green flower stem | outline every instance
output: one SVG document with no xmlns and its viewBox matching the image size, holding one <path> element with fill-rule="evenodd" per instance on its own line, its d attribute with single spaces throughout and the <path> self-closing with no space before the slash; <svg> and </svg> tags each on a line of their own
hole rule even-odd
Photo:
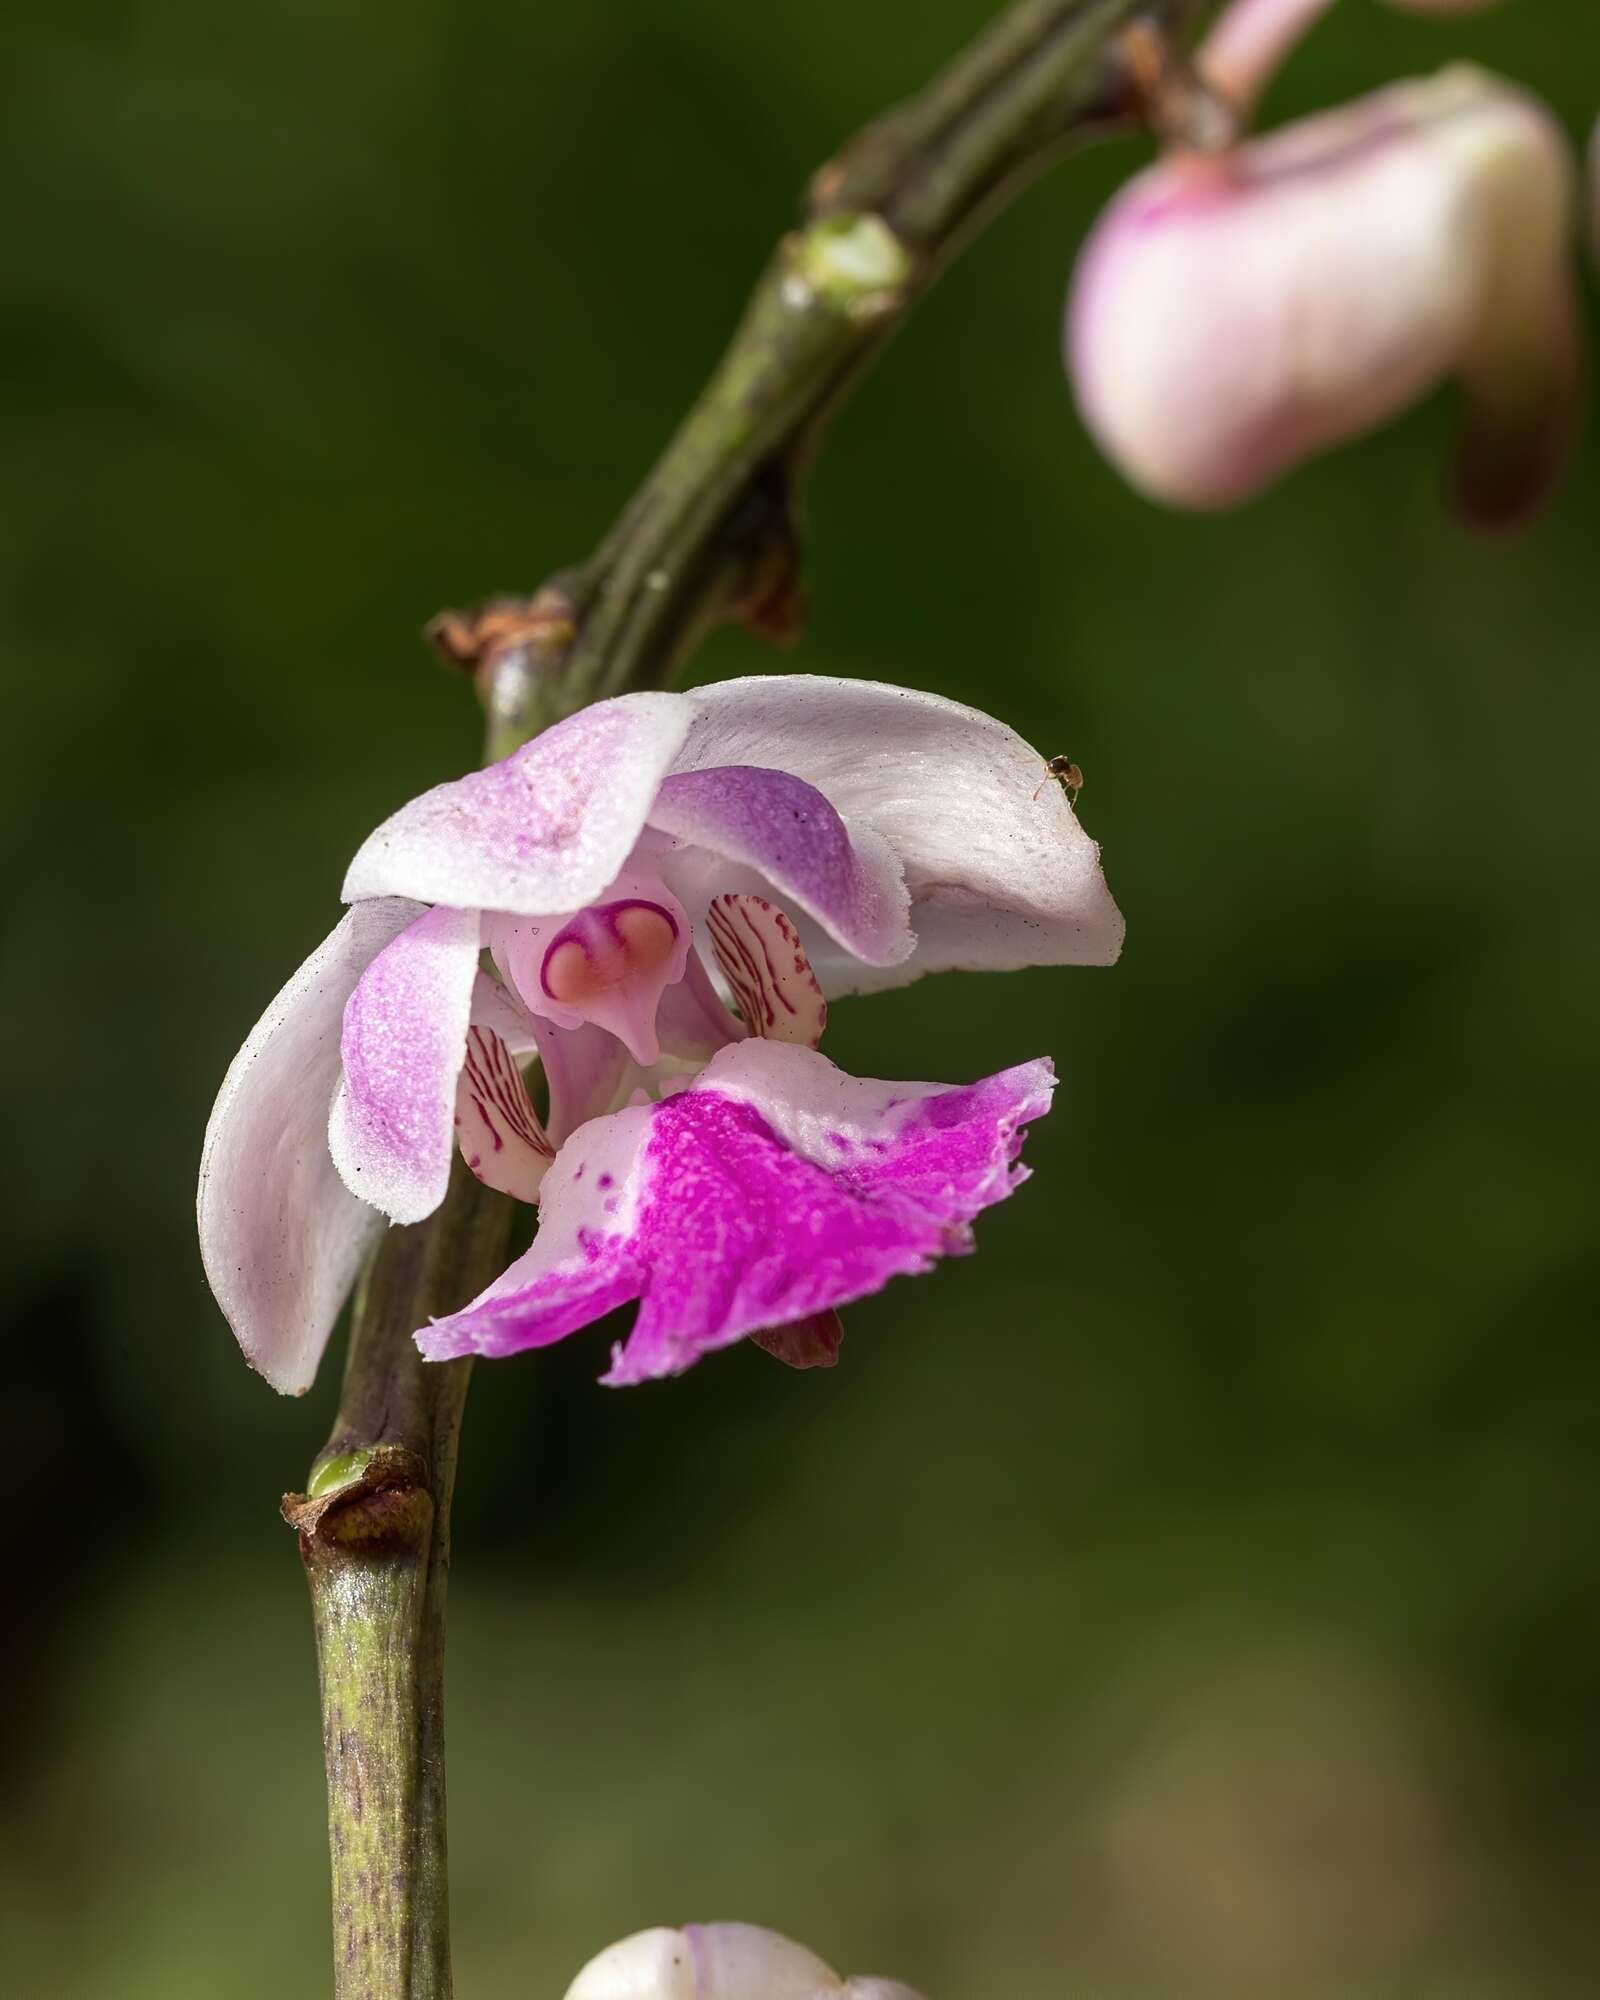
<svg viewBox="0 0 1600 2000">
<path fill-rule="evenodd" d="M 780 242 L 715 373 L 654 469 L 589 562 L 552 578 L 531 601 L 441 620 L 435 635 L 448 657 L 475 668 L 486 712 L 486 757 L 503 757 L 551 722 L 595 699 L 669 682 L 711 626 L 734 618 L 776 639 L 795 635 L 800 616 L 797 492 L 829 418 L 944 263 L 1022 185 L 1086 132 L 1128 115 L 1133 106 L 1122 34 L 1135 21 L 1168 30 L 1192 12 L 1198 0 L 1024 0 L 1004 12 L 924 94 L 875 122 L 814 178 L 803 225 Z M 431 1316 L 459 1308 L 504 1265 L 513 1210 L 458 1165 L 446 1204 L 423 1224 L 386 1233 L 360 1290 L 339 1417 L 303 1494 L 285 1500 L 310 1583 L 321 1680 L 333 1879 L 336 2000 L 449 2000 L 442 1692 L 450 1501 L 468 1364 L 423 1364 L 411 1336 Z"/>
<path fill-rule="evenodd" d="M 297 1530 L 311 1597 L 319 1666 L 332 1869 L 336 2000 L 446 2000 L 450 1993 L 443 1692 L 450 1505 L 459 1432 L 471 1363 L 423 1363 L 410 1336 L 432 1316 L 457 1309 L 504 1267 L 510 1244 L 513 1204 L 476 1181 L 458 1160 L 445 1205 L 425 1223 L 387 1232 L 358 1293 L 344 1391 L 334 1431 L 312 1470 L 306 1494 L 285 1497 L 283 1515 Z"/>
</svg>

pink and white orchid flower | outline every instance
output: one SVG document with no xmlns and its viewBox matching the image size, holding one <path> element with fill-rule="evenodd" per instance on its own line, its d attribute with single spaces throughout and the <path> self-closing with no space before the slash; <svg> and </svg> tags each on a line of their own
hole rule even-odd
<svg viewBox="0 0 1600 2000">
<path fill-rule="evenodd" d="M 1409 81 L 1213 155 L 1176 151 L 1126 185 L 1097 224 L 1075 272 L 1066 322 L 1066 361 L 1085 422 L 1118 470 L 1149 497 L 1192 508 L 1224 508 L 1261 491 L 1309 454 L 1378 426 L 1448 378 L 1462 389 L 1465 420 L 1456 483 L 1462 511 L 1485 527 L 1515 524 L 1543 495 L 1563 460 L 1577 411 L 1581 355 L 1570 253 L 1576 197 L 1572 152 L 1555 118 L 1525 91 L 1461 64 L 1427 81 Z M 1198 54 L 1204 73 L 1245 107 L 1308 19 L 1323 10 L 1316 0 L 1236 0 Z"/>
<path fill-rule="evenodd" d="M 616 1943 L 588 1963 L 569 1988 L 564 2000 L 919 2000 L 911 1988 L 890 1980 L 857 1977 L 844 1982 L 826 1963 L 804 1947 L 772 1930 L 747 1924 L 726 1922 L 644 1930 Z"/>
<path fill-rule="evenodd" d="M 385 1221 L 417 1222 L 443 1200 L 457 1144 L 480 1179 L 540 1208 L 533 1246 L 468 1306 L 418 1333 L 429 1358 L 545 1346 L 635 1299 L 640 1311 L 605 1380 L 620 1384 L 681 1371 L 705 1352 L 755 1334 L 789 1360 L 827 1360 L 837 1337 L 833 1309 L 967 1246 L 974 1216 L 1019 1184 L 1020 1127 L 1045 1112 L 1055 1077 L 1035 1060 L 965 1087 L 852 1079 L 817 1052 L 829 997 L 898 987 L 930 971 L 1114 961 L 1123 928 L 1090 841 L 1034 751 L 997 720 L 927 693 L 812 677 L 768 677 L 604 701 L 557 725 L 501 763 L 435 789 L 400 809 L 362 844 L 344 882 L 350 912 L 275 999 L 230 1068 L 211 1118 L 201 1168 L 198 1221 L 207 1276 L 247 1358 L 281 1391 L 308 1387 L 351 1280 Z M 520 1064 L 537 1052 L 549 1091 L 546 1116 L 535 1112 Z"/>
</svg>

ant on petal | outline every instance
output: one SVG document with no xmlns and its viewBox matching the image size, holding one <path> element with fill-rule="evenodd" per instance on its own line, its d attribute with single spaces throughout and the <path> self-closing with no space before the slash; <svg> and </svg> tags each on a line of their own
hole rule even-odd
<svg viewBox="0 0 1600 2000">
<path fill-rule="evenodd" d="M 1035 802 L 1048 783 L 1053 780 L 1058 781 L 1068 798 L 1069 804 L 1075 809 L 1077 797 L 1084 784 L 1084 777 L 1080 768 L 1067 755 L 1055 755 L 1046 760 L 1045 775 L 1033 795 Z"/>
</svg>

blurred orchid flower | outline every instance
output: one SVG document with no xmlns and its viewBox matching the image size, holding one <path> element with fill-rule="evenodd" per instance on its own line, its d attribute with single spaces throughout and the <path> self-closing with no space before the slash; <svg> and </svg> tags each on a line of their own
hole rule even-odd
<svg viewBox="0 0 1600 2000">
<path fill-rule="evenodd" d="M 855 1978 L 845 1982 L 810 1951 L 773 1931 L 738 1923 L 714 1923 L 674 1929 L 660 1928 L 639 1932 L 608 1948 L 586 1966 L 569 1988 L 564 2000 L 919 2000 L 910 1987 L 878 1978 Z"/>
<path fill-rule="evenodd" d="M 1520 89 L 1464 65 L 1426 81 L 1409 81 L 1214 155 L 1178 151 L 1129 182 L 1097 224 L 1076 270 L 1067 315 L 1066 358 L 1085 422 L 1118 469 L 1150 497 L 1194 508 L 1225 507 L 1262 490 L 1308 454 L 1378 426 L 1447 378 L 1460 383 L 1466 409 L 1456 482 L 1462 510 L 1483 526 L 1515 523 L 1540 499 L 1562 461 L 1577 409 L 1580 366 L 1574 282 L 1569 267 L 1575 180 L 1569 146 L 1551 114 Z M 1228 95 L 1247 103 L 1284 49 L 1278 32 L 1301 3 L 1239 0 L 1200 55 L 1203 67 Z"/>
<path fill-rule="evenodd" d="M 227 1073 L 207 1132 L 198 1197 L 207 1277 L 249 1360 L 281 1391 L 307 1387 L 354 1274 L 384 1221 L 417 1222 L 443 1200 L 457 1143 L 477 1177 L 541 1209 L 533 1246 L 469 1306 L 418 1333 L 425 1355 L 502 1354 L 555 1341 L 636 1298 L 642 1309 L 606 1380 L 620 1384 L 680 1371 L 708 1351 L 751 1335 L 797 1366 L 828 1362 L 838 1340 L 834 1308 L 969 1246 L 972 1219 L 1019 1184 L 1020 1128 L 1046 1111 L 1055 1077 L 1036 1060 L 966 1087 L 852 1079 L 817 1052 L 830 996 L 898 987 L 930 971 L 1114 961 L 1123 929 L 1090 842 L 1057 785 L 1037 793 L 1042 761 L 1013 731 L 977 711 L 914 690 L 809 677 L 758 677 L 683 694 L 640 693 L 597 704 L 557 725 L 501 763 L 432 790 L 392 815 L 357 852 L 343 888 L 352 909 L 273 1002 Z M 520 1066 L 537 1051 L 550 1094 L 546 1117 L 536 1114 Z"/>
</svg>

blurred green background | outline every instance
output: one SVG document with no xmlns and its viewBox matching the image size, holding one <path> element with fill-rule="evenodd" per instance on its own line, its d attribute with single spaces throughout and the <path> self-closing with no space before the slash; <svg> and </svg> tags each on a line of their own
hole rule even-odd
<svg viewBox="0 0 1600 2000">
<path fill-rule="evenodd" d="M 979 1256 L 854 1310 L 838 1370 L 798 1377 L 743 1349 L 658 1389 L 603 1392 L 604 1336 L 478 1371 L 460 1481 L 450 1687 L 458 1983 L 465 2000 L 555 1996 L 591 1950 L 640 1924 L 732 1915 L 786 1927 L 846 1968 L 894 1971 L 940 2000 L 1479 2000 L 1592 1992 L 1600 1940 L 1600 1508 L 1594 1151 L 1600 457 L 1590 445 L 1538 531 L 1508 547 L 1464 540 L 1441 511 L 1447 397 L 1224 520 L 1163 516 L 1124 491 L 1081 436 L 1056 362 L 1059 301 L 1082 230 L 1143 149 L 1127 141 L 1062 169 L 1001 221 L 925 303 L 835 434 L 811 501 L 812 631 L 789 667 L 918 683 L 991 707 L 1088 772 L 1082 806 L 1130 925 L 1117 971 L 944 980 L 836 1009 L 829 1052 L 865 1073 L 962 1079 L 1048 1050 L 1066 1078 L 1024 1194 L 984 1221 Z M 274 1511 L 324 1436 L 334 1383 L 284 1403 L 243 1367 L 199 1277 L 190 1200 L 202 1126 L 225 1063 L 272 991 L 332 922 L 343 863 L 378 816 L 476 756 L 473 703 L 417 642 L 435 608 L 530 584 L 591 546 L 702 379 L 804 177 L 859 121 L 933 71 L 987 16 L 983 2 L 351 0 L 13 0 L 7 23 L 0 481 L 5 604 L 6 1572 L 0 1982 L 19 1995 L 245 2000 L 326 1990 L 327 1920 L 313 1657 L 294 1547 Z M 1578 136 L 1600 104 L 1600 49 L 1590 0 L 1529 0 L 1451 24 L 1348 1 L 1301 52 L 1268 109 L 1278 116 L 1468 52 L 1539 87 Z M 726 636 L 707 671 L 765 665 L 752 642 Z"/>
</svg>

